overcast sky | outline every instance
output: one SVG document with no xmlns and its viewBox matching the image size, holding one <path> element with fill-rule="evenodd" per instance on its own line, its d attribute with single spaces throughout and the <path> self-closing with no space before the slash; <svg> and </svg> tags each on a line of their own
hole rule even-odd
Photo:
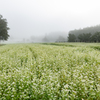
<svg viewBox="0 0 100 100">
<path fill-rule="evenodd" d="M 9 31 L 9 35 L 13 36 L 15 38 L 28 38 L 31 36 L 36 36 L 48 34 L 51 32 L 55 32 L 59 31 L 64 32 L 69 32 L 70 30 L 82 28 L 89 26 L 92 26 L 100 24 L 100 0 L 0 0 L 0 14 L 4 16 L 3 17 L 7 19 L 8 25 L 10 29 Z"/>
</svg>

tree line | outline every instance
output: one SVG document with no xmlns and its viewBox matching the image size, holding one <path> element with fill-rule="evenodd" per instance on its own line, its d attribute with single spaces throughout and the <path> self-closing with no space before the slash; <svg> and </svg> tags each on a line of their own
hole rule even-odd
<svg viewBox="0 0 100 100">
<path fill-rule="evenodd" d="M 70 31 L 68 37 L 68 42 L 100 42 L 100 25 L 92 27 L 90 27 L 82 29 Z"/>
</svg>

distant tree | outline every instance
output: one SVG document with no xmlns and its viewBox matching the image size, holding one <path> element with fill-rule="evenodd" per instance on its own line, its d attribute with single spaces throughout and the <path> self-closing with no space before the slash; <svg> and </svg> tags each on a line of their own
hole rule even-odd
<svg viewBox="0 0 100 100">
<path fill-rule="evenodd" d="M 84 40 L 83 34 L 79 34 L 78 37 L 79 41 L 81 42 L 85 41 Z"/>
<path fill-rule="evenodd" d="M 48 42 L 49 42 L 49 41 L 46 36 L 42 39 L 42 42 L 46 42 L 44 43 Z"/>
<path fill-rule="evenodd" d="M 7 20 L 2 17 L 2 15 L 0 15 L 0 40 L 7 40 L 9 36 L 8 33 L 9 28 L 7 26 Z"/>
<path fill-rule="evenodd" d="M 91 33 L 85 33 L 85 42 L 90 42 L 91 38 L 92 34 L 91 36 Z"/>
<path fill-rule="evenodd" d="M 58 42 L 65 42 L 66 40 L 63 36 L 59 36 L 57 40 L 55 41 Z"/>
<path fill-rule="evenodd" d="M 82 33 L 84 34 L 80 34 L 79 33 L 78 38 L 80 42 L 90 42 L 91 37 L 91 33 Z"/>
<path fill-rule="evenodd" d="M 91 40 L 93 42 L 100 42 L 100 32 L 96 32 L 96 33 L 92 35 Z"/>
<path fill-rule="evenodd" d="M 76 36 L 73 34 L 69 34 L 68 38 L 68 42 L 75 42 L 76 40 Z"/>
</svg>

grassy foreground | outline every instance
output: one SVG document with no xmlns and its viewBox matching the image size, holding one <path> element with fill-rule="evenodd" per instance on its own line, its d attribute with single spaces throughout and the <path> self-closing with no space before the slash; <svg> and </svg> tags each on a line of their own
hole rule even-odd
<svg viewBox="0 0 100 100">
<path fill-rule="evenodd" d="M 44 43 L 46 44 L 17 44 L 0 46 L 0 100 L 100 100 L 100 45 L 99 43 L 95 44 L 91 43 L 92 44 L 80 43 L 63 43 L 65 44 L 59 43 L 50 43 L 48 44 Z"/>
</svg>

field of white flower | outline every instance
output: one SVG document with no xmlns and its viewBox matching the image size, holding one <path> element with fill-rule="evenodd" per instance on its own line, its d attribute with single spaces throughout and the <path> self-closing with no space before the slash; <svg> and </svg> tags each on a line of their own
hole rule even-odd
<svg viewBox="0 0 100 100">
<path fill-rule="evenodd" d="M 65 44 L 59 43 L 52 43 L 48 44 L 44 43 L 46 44 L 12 44 L 0 46 L 0 100 L 100 100 L 100 43 L 96 44 L 90 43 L 92 44 L 80 43 L 63 43 Z"/>
</svg>

